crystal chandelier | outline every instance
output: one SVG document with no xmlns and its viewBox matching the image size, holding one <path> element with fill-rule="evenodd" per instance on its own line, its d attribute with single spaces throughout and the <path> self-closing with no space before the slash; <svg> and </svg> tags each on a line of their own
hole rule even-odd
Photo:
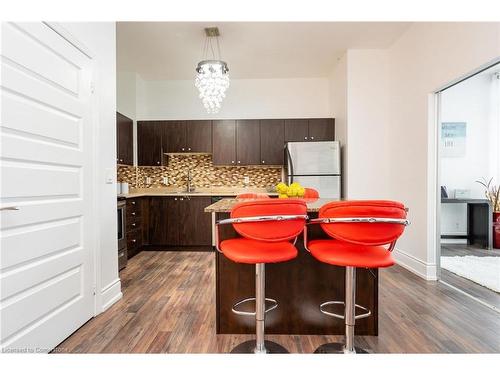
<svg viewBox="0 0 500 375">
<path fill-rule="evenodd" d="M 229 86 L 229 70 L 226 62 L 221 60 L 220 47 L 218 38 L 220 34 L 218 28 L 205 28 L 206 38 L 203 49 L 203 60 L 198 63 L 196 70 L 197 74 L 195 80 L 195 85 L 199 92 L 199 96 L 208 113 L 216 113 L 220 111 L 222 101 L 225 97 L 225 92 Z M 209 52 L 212 58 L 208 59 Z M 214 46 L 214 39 L 215 41 L 215 49 Z"/>
</svg>

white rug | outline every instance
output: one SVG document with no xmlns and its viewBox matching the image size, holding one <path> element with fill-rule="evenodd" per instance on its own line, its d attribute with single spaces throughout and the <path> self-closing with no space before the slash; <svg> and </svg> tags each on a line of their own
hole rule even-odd
<svg viewBox="0 0 500 375">
<path fill-rule="evenodd" d="M 441 267 L 449 271 L 474 282 L 497 292 L 500 292 L 500 257 L 457 256 L 453 257 L 444 256 L 441 259 Z"/>
</svg>

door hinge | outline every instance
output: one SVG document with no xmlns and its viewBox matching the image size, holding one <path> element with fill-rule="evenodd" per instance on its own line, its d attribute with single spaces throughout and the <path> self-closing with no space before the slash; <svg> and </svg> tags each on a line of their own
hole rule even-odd
<svg viewBox="0 0 500 375">
<path fill-rule="evenodd" d="M 96 294 L 96 288 L 97 287 L 93 286 L 92 290 L 94 297 Z"/>
</svg>

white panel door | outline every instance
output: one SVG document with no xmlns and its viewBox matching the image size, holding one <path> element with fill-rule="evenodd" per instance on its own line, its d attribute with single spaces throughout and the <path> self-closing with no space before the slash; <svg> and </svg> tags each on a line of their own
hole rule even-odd
<svg viewBox="0 0 500 375">
<path fill-rule="evenodd" d="M 1 222 L 0 239 L 1 247 L 0 270 L 1 291 L 0 304 L 0 344 L 3 350 L 43 352 L 51 350 L 94 315 L 94 270 L 93 266 L 94 240 L 92 234 L 92 169 L 93 158 L 91 106 L 91 90 L 92 60 L 44 23 L 2 23 L 1 78 L 1 142 L 0 157 L 1 189 L 0 194 Z"/>
</svg>

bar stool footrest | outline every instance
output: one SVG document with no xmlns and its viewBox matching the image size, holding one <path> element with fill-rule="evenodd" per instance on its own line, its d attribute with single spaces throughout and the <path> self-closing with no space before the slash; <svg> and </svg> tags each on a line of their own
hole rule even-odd
<svg viewBox="0 0 500 375">
<path fill-rule="evenodd" d="M 236 303 L 232 306 L 232 312 L 238 315 L 252 316 L 256 315 L 255 311 L 253 312 L 244 311 L 236 309 L 241 305 L 251 301 L 255 301 L 257 299 L 254 297 L 250 297 L 252 298 L 247 298 L 240 301 Z M 278 306 L 278 302 L 274 299 L 269 298 L 265 298 L 265 301 L 271 303 L 270 307 L 265 309 L 265 313 L 267 313 L 277 308 Z"/>
<path fill-rule="evenodd" d="M 342 315 L 330 312 L 326 310 L 325 309 L 326 306 L 335 305 L 341 305 L 345 306 L 345 303 L 342 301 L 329 301 L 322 303 L 320 306 L 320 310 L 323 314 L 334 317 L 340 319 L 345 319 L 345 315 Z M 366 312 L 355 316 L 355 320 L 365 318 L 371 316 L 371 311 L 368 309 L 360 305 L 356 304 L 355 303 L 356 308 L 358 308 Z"/>
</svg>

